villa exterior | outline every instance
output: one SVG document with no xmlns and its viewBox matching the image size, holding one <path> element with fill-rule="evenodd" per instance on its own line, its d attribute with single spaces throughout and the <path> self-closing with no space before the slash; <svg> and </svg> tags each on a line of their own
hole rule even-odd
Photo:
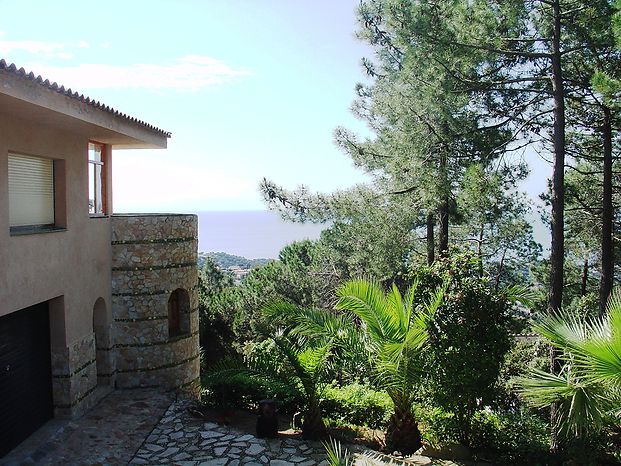
<svg viewBox="0 0 621 466">
<path fill-rule="evenodd" d="M 195 215 L 113 215 L 112 164 L 118 149 L 165 148 L 170 134 L 35 76 L 0 59 L 0 440 L 0 458 L 52 417 L 79 416 L 112 389 L 147 386 L 196 393 L 199 374 L 197 300 L 196 296 L 197 220 Z"/>
</svg>

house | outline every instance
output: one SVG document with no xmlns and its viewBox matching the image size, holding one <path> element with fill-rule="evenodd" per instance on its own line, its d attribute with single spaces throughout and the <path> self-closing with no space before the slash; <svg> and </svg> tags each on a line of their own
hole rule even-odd
<svg viewBox="0 0 621 466">
<path fill-rule="evenodd" d="M 112 389 L 150 386 L 192 394 L 198 391 L 199 363 L 197 297 L 197 219 L 195 215 L 152 214 L 113 215 L 112 165 L 115 158 L 124 156 L 120 149 L 165 148 L 170 134 L 0 60 L 0 458 L 52 417 L 77 417 Z"/>
</svg>

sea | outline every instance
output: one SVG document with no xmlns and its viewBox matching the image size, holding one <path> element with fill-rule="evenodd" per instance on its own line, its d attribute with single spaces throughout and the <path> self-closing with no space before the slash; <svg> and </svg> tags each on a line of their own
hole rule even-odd
<svg viewBox="0 0 621 466">
<path fill-rule="evenodd" d="M 244 257 L 250 259 L 264 258 L 275 259 L 282 248 L 291 242 L 306 239 L 318 239 L 321 232 L 328 224 L 304 224 L 288 222 L 281 219 L 279 214 L 269 211 L 204 211 L 198 212 L 199 220 L 199 252 L 223 252 Z M 550 240 L 549 231 L 537 214 L 529 214 L 527 218 L 533 226 L 535 240 L 542 244 L 545 257 L 549 252 Z"/>
<path fill-rule="evenodd" d="M 263 258 L 276 259 L 281 249 L 286 245 L 294 241 L 319 238 L 321 231 L 328 226 L 324 224 L 302 224 L 289 222 L 282 220 L 279 214 L 271 211 L 204 211 L 198 212 L 199 222 L 199 243 L 198 248 L 200 252 L 223 252 L 251 259 Z"/>
</svg>

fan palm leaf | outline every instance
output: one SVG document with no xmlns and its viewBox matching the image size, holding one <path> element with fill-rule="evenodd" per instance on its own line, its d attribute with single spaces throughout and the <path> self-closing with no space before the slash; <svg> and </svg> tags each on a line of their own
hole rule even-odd
<svg viewBox="0 0 621 466">
<path fill-rule="evenodd" d="M 554 374 L 539 370 L 533 368 L 527 377 L 517 379 L 517 383 L 520 387 L 519 391 L 523 397 L 535 407 L 542 408 L 549 406 L 553 403 L 558 403 L 558 412 L 556 430 L 567 437 L 579 437 L 585 434 L 590 427 L 600 428 L 606 413 L 612 405 L 604 388 L 595 384 L 585 383 L 571 375 L 571 370 L 567 369 L 561 374 Z"/>
<path fill-rule="evenodd" d="M 517 379 L 517 384 L 523 397 L 536 407 L 545 407 L 555 403 L 559 403 L 559 411 L 557 431 L 567 436 L 580 437 L 592 429 L 600 429 L 608 412 L 619 409 L 621 402 L 621 298 L 615 293 L 610 300 L 605 314 L 600 318 L 589 320 L 583 320 L 567 312 L 562 311 L 546 316 L 534 326 L 535 330 L 560 351 L 560 358 L 564 365 L 561 374 L 553 374 L 538 370 L 531 370 L 528 375 Z"/>
</svg>

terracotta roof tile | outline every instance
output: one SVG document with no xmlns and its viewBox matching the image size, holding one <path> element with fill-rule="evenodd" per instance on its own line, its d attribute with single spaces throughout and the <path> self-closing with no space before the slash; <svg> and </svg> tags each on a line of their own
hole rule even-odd
<svg viewBox="0 0 621 466">
<path fill-rule="evenodd" d="M 166 136 L 167 138 L 171 137 L 171 133 L 158 128 L 143 121 L 130 116 L 110 107 L 72 90 L 71 88 L 66 89 L 62 85 L 60 86 L 55 82 L 50 83 L 48 79 L 43 79 L 40 75 L 35 76 L 33 72 L 28 72 L 23 68 L 18 69 L 14 63 L 8 64 L 4 59 L 0 59 L 0 70 L 6 70 L 22 78 L 34 81 L 42 86 L 61 94 L 69 97 L 111 114 L 135 124 L 142 126 L 153 132 Z"/>
</svg>

